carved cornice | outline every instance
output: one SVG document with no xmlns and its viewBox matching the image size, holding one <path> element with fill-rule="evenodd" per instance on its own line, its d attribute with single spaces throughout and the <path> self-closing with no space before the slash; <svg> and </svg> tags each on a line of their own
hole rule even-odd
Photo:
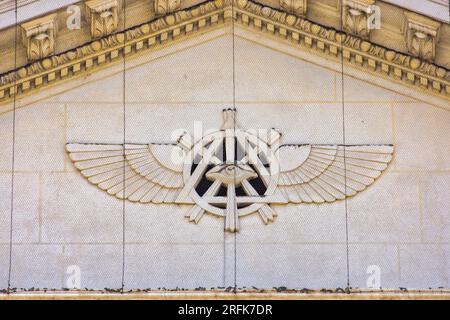
<svg viewBox="0 0 450 320">
<path fill-rule="evenodd" d="M 343 56 L 344 63 L 384 78 L 416 88 L 450 101 L 450 71 L 429 62 L 376 45 L 362 38 L 316 24 L 306 19 L 255 3 L 249 0 L 234 0 L 233 6 L 231 0 L 214 0 L 194 7 L 169 14 L 125 31 L 113 34 L 60 54 L 45 58 L 0 76 L 0 102 L 7 102 L 15 93 L 19 95 L 39 89 L 47 84 L 70 78 L 86 72 L 92 72 L 95 68 L 117 62 L 121 57 L 156 48 L 160 45 L 206 29 L 215 25 L 233 21 L 245 27 L 277 38 L 301 50 L 308 50 L 339 62 Z"/>
</svg>

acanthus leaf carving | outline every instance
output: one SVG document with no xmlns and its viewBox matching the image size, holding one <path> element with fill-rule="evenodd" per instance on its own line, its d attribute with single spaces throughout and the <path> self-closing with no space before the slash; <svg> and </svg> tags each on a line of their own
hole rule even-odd
<svg viewBox="0 0 450 320">
<path fill-rule="evenodd" d="M 119 6 L 117 0 L 92 0 L 86 2 L 88 17 L 90 19 L 91 27 L 91 37 L 96 38 L 103 37 L 109 35 L 117 30 L 118 26 L 119 18 Z"/>
<path fill-rule="evenodd" d="M 370 35 L 369 20 L 369 15 L 371 11 L 371 7 L 375 2 L 375 0 L 345 0 L 342 5 L 343 5 L 342 14 L 342 26 L 344 30 L 353 34 L 367 39 Z"/>
<path fill-rule="evenodd" d="M 306 16 L 307 10 L 307 0 L 280 0 L 280 7 L 290 13 L 294 14 L 298 16 Z"/>
<path fill-rule="evenodd" d="M 433 61 L 435 57 L 435 50 L 440 27 L 440 23 L 417 14 L 409 12 L 405 12 L 406 22 L 405 35 L 409 53 L 415 56 L 428 61 Z"/>
<path fill-rule="evenodd" d="M 53 54 L 55 50 L 55 41 L 57 29 L 56 20 L 56 14 L 52 14 L 47 16 L 21 24 L 22 32 L 22 41 L 27 50 L 27 57 L 29 61 L 38 60 Z"/>
<path fill-rule="evenodd" d="M 175 11 L 179 10 L 181 7 L 181 0 L 155 0 L 155 14 L 159 16 L 174 12 Z"/>
<path fill-rule="evenodd" d="M 0 103 L 8 101 L 13 95 L 15 85 L 18 94 L 22 93 L 23 88 L 28 91 L 37 89 L 47 83 L 44 73 L 52 74 L 53 81 L 71 76 L 71 72 L 78 73 L 97 64 L 96 56 L 103 56 L 103 64 L 106 56 L 113 60 L 126 51 L 119 51 L 125 43 L 131 52 L 153 48 L 163 41 L 168 41 L 167 37 L 172 33 L 178 38 L 182 34 L 191 33 L 193 29 L 198 30 L 207 28 L 209 24 L 225 23 L 229 20 L 233 2 L 236 14 L 234 18 L 237 23 L 243 23 L 252 26 L 258 30 L 262 28 L 282 37 L 292 39 L 296 45 L 307 46 L 333 58 L 342 54 L 348 63 L 357 64 L 370 72 L 423 89 L 432 94 L 448 99 L 450 92 L 450 70 L 444 67 L 406 53 L 399 52 L 382 47 L 360 37 L 320 25 L 301 17 L 262 5 L 250 0 L 213 0 L 194 7 L 179 10 L 172 14 L 156 18 L 144 24 L 132 27 L 122 32 L 117 32 L 94 41 L 48 58 L 43 58 L 0 75 Z M 141 47 L 146 42 L 148 46 Z"/>
</svg>

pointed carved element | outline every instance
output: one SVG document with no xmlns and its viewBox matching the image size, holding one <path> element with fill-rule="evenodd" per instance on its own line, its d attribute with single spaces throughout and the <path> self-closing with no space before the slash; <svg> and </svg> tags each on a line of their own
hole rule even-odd
<svg viewBox="0 0 450 320">
<path fill-rule="evenodd" d="M 406 18 L 406 31 L 405 35 L 408 48 L 408 51 L 413 55 L 428 61 L 433 61 L 435 57 L 435 51 L 440 27 L 440 23 L 417 14 L 409 12 L 405 12 Z"/>
<path fill-rule="evenodd" d="M 224 129 L 233 129 L 235 126 L 235 118 L 236 110 L 234 109 L 227 109 L 223 110 L 223 123 L 221 128 Z"/>
<path fill-rule="evenodd" d="M 306 16 L 307 10 L 307 0 L 280 0 L 280 6 L 285 10 L 298 16 Z"/>
<path fill-rule="evenodd" d="M 375 2 L 375 0 L 344 0 L 343 4 L 342 17 L 342 25 L 344 30 L 353 34 L 357 35 L 361 37 L 368 38 L 370 34 L 369 22 L 368 22 L 371 11 L 371 7 Z"/>
<path fill-rule="evenodd" d="M 56 20 L 56 14 L 52 14 L 47 16 L 21 24 L 22 32 L 22 40 L 24 45 L 27 49 L 27 54 L 28 60 L 37 60 L 52 55 L 55 50 L 55 41 L 57 29 Z"/>
<path fill-rule="evenodd" d="M 181 0 L 155 0 L 155 14 L 159 16 L 160 15 L 164 15 L 175 11 L 180 9 L 181 5 Z"/>
<path fill-rule="evenodd" d="M 88 18 L 91 24 L 91 37 L 96 38 L 106 36 L 112 33 L 117 30 L 119 17 L 118 18 L 119 9 L 118 0 L 92 0 L 86 2 L 87 12 Z"/>
</svg>

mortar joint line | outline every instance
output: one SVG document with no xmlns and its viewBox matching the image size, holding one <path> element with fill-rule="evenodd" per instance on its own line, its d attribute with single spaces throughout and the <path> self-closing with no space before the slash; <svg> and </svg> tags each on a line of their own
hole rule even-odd
<svg viewBox="0 0 450 320">
<path fill-rule="evenodd" d="M 14 200 L 14 182 L 15 176 L 14 172 L 15 166 L 15 143 L 16 111 L 17 79 L 15 76 L 13 90 L 13 108 L 12 131 L 12 152 L 11 175 L 11 183 L 10 206 L 10 224 L 9 247 L 9 256 L 8 273 L 7 294 L 9 295 L 11 291 L 11 285 L 12 263 L 13 231 L 13 222 Z M 18 68 L 17 67 L 17 49 L 18 27 L 18 4 L 17 0 L 15 0 L 15 6 L 14 11 L 15 19 L 14 42 L 14 69 Z"/>
</svg>

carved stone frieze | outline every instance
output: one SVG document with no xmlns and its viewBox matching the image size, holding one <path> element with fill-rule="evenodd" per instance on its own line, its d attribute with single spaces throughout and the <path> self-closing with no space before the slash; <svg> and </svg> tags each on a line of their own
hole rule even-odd
<svg viewBox="0 0 450 320">
<path fill-rule="evenodd" d="M 21 24 L 22 34 L 22 41 L 27 50 L 27 58 L 31 61 L 40 59 L 52 55 L 55 50 L 55 39 L 57 30 L 56 19 L 56 14 L 53 14 Z"/>
<path fill-rule="evenodd" d="M 155 0 L 154 2 L 155 10 L 155 14 L 158 15 L 163 15 L 174 12 L 175 11 L 180 9 L 181 5 L 181 0 Z"/>
<path fill-rule="evenodd" d="M 405 32 L 406 40 L 409 52 L 413 55 L 428 61 L 434 61 L 436 50 L 436 45 L 438 38 L 440 23 L 422 16 L 414 13 L 407 12 L 405 13 L 406 19 L 406 28 Z"/>
<path fill-rule="evenodd" d="M 236 23 L 257 32 L 274 36 L 300 50 L 305 49 L 339 62 L 344 57 L 344 63 L 384 78 L 423 90 L 430 94 L 446 99 L 450 99 L 450 70 L 428 61 L 379 46 L 360 37 L 338 31 L 332 28 L 325 27 L 303 18 L 247 0 L 230 0 L 214 0 L 192 8 L 180 10 L 135 27 L 103 37 L 91 43 L 83 45 L 60 54 L 38 60 L 9 72 L 0 75 L 0 103 L 7 101 L 16 94 L 20 94 L 37 89 L 49 83 L 75 76 L 99 66 L 117 61 L 118 57 L 152 49 L 184 36 L 200 32 L 207 28 L 229 23 L 234 19 Z"/>
<path fill-rule="evenodd" d="M 119 5 L 117 0 L 92 0 L 86 2 L 87 14 L 90 21 L 91 31 L 91 37 L 96 38 L 107 36 L 117 30 L 118 26 L 119 18 Z"/>
<path fill-rule="evenodd" d="M 282 8 L 286 11 L 294 14 L 298 16 L 306 16 L 307 10 L 307 0 L 280 0 L 280 7 Z"/>
<path fill-rule="evenodd" d="M 198 223 L 204 214 L 208 213 L 224 219 L 225 232 L 238 232 L 240 218 L 257 212 L 265 224 L 273 222 L 277 214 L 272 205 L 279 205 L 313 203 L 319 204 L 337 201 L 353 196 L 369 187 L 389 165 L 395 148 L 391 145 L 326 145 L 308 144 L 280 145 L 281 135 L 276 129 L 260 130 L 243 130 L 235 125 L 236 109 L 224 109 L 224 121 L 221 129 L 215 130 L 197 140 L 187 132 L 180 136 L 176 145 L 148 143 L 144 144 L 120 144 L 110 145 L 90 143 L 67 143 L 66 149 L 74 165 L 86 179 L 109 194 L 132 202 L 160 204 L 164 203 L 188 205 L 185 217 L 191 222 Z M 342 162 L 344 155 L 348 162 L 359 165 L 352 172 L 351 180 L 347 178 Z M 123 184 L 117 182 L 121 174 L 125 174 L 125 167 L 128 172 Z M 112 162 L 120 165 L 111 170 Z M 226 195 L 220 194 L 220 189 L 226 189 Z M 210 185 L 206 190 L 198 185 Z"/>
<path fill-rule="evenodd" d="M 371 28 L 369 22 L 369 17 L 372 12 L 371 7 L 375 2 L 375 0 L 343 0 L 342 17 L 342 25 L 344 30 L 353 34 L 361 37 L 368 38 L 370 34 Z"/>
</svg>

